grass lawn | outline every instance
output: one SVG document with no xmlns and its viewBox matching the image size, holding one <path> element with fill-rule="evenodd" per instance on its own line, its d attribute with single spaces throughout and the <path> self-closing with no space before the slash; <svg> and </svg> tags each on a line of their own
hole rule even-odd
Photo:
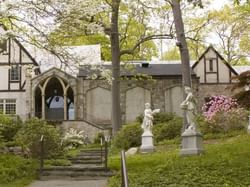
<svg viewBox="0 0 250 187">
<path fill-rule="evenodd" d="M 126 158 L 129 178 L 129 183 L 130 187 L 163 187 L 167 186 L 176 187 L 188 186 L 197 187 L 230 187 L 250 186 L 250 135 L 237 135 L 239 136 L 229 138 L 217 139 L 215 144 L 205 144 L 205 154 L 199 156 L 185 157 L 179 157 L 179 149 L 174 148 L 170 150 L 165 151 L 161 149 L 154 153 L 150 154 L 140 154 Z M 109 161 L 109 166 L 114 170 L 118 170 L 117 175 L 109 179 L 109 187 L 115 187 L 120 186 L 120 156 L 112 156 Z"/>
<path fill-rule="evenodd" d="M 2 154 L 1 156 L 0 154 L 0 186 L 7 187 L 23 187 L 28 185 L 29 184 L 36 178 L 37 174 L 38 163 L 33 160 L 29 159 L 26 159 L 19 156 Z"/>
</svg>

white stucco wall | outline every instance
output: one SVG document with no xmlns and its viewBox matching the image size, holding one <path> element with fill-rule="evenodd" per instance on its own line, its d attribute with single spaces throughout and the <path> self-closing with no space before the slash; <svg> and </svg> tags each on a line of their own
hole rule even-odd
<svg viewBox="0 0 250 187">
<path fill-rule="evenodd" d="M 6 66 L 0 66 L 0 90 L 7 90 L 8 88 L 8 67 Z"/>
<path fill-rule="evenodd" d="M 18 115 L 24 120 L 26 119 L 26 115 L 27 111 L 26 106 L 26 97 L 25 92 L 0 92 L 0 99 L 16 99 L 16 114 Z"/>
<path fill-rule="evenodd" d="M 221 60 L 220 58 L 219 61 L 219 71 L 220 69 L 219 76 L 219 82 L 222 83 L 226 83 L 230 82 L 230 76 L 229 72 L 230 70 Z"/>
<path fill-rule="evenodd" d="M 200 82 L 203 83 L 204 83 L 204 59 L 202 58 L 198 63 L 194 69 L 192 70 L 198 75 L 196 76 L 200 77 Z"/>
</svg>

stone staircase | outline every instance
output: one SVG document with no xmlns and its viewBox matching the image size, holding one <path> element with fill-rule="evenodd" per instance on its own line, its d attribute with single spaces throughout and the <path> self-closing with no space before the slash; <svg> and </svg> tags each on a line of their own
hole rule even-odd
<svg viewBox="0 0 250 187">
<path fill-rule="evenodd" d="M 105 168 L 104 163 L 104 156 L 105 152 L 97 149 L 91 149 L 87 150 L 81 150 L 79 154 L 75 157 L 69 158 L 72 164 L 71 166 L 55 166 L 47 168 L 42 169 L 42 173 L 40 176 L 40 180 L 62 179 L 67 180 L 90 180 L 105 179 L 108 177 L 112 176 L 112 172 L 107 168 Z"/>
</svg>

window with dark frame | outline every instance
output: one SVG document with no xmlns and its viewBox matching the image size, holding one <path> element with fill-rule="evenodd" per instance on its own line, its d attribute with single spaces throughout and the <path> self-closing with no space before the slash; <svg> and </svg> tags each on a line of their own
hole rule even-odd
<svg viewBox="0 0 250 187">
<path fill-rule="evenodd" d="M 6 99 L 5 108 L 5 114 L 10 115 L 16 114 L 16 100 L 14 99 Z"/>
<path fill-rule="evenodd" d="M 3 114 L 4 112 L 4 100 L 2 99 L 0 99 L 0 114 Z"/>
<path fill-rule="evenodd" d="M 213 59 L 209 59 L 209 71 L 212 72 L 214 71 L 213 64 Z"/>
<path fill-rule="evenodd" d="M 0 114 L 13 115 L 17 114 L 16 113 L 16 99 L 0 99 Z"/>
<path fill-rule="evenodd" d="M 1 40 L 0 41 L 0 53 L 6 52 L 7 50 L 7 40 L 5 39 Z"/>
<path fill-rule="evenodd" d="M 10 70 L 10 81 L 19 81 L 20 79 L 20 67 L 17 65 L 13 65 Z"/>
</svg>

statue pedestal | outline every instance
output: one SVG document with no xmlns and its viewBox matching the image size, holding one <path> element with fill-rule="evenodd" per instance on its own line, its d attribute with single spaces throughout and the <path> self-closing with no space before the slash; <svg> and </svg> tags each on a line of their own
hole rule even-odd
<svg viewBox="0 0 250 187">
<path fill-rule="evenodd" d="M 145 131 L 142 135 L 142 144 L 140 148 L 140 152 L 143 153 L 149 153 L 154 151 L 153 138 L 153 134 L 149 131 Z"/>
<path fill-rule="evenodd" d="M 180 153 L 183 156 L 193 155 L 197 155 L 201 154 L 204 150 L 203 149 L 202 141 L 202 137 L 201 133 L 194 131 L 196 130 L 190 129 L 186 129 L 182 135 L 182 147 Z"/>
<path fill-rule="evenodd" d="M 248 134 L 250 134 L 250 125 L 248 125 L 247 130 Z"/>
</svg>

